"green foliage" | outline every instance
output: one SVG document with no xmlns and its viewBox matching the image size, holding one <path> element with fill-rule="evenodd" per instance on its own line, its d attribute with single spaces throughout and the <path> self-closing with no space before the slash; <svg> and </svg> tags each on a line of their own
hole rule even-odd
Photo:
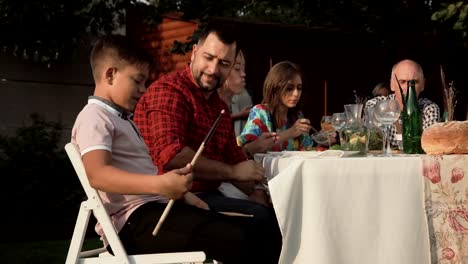
<svg viewBox="0 0 468 264">
<path fill-rule="evenodd" d="M 342 150 L 342 149 L 341 145 L 337 144 L 336 144 L 332 146 L 328 149 L 333 150 Z"/>
<path fill-rule="evenodd" d="M 35 1 L 7 0 L 0 0 L 0 30 L 4 36 L 0 40 L 0 50 L 5 53 L 12 54 L 25 60 L 43 64 L 50 68 L 52 63 L 64 60 L 68 61 L 76 48 L 91 41 L 92 37 L 113 32 L 125 26 L 126 19 L 125 14 L 127 8 L 142 6 L 141 2 L 134 0 L 47 0 Z M 145 14 L 154 16 L 155 8 L 145 8 Z"/>
<path fill-rule="evenodd" d="M 184 55 L 184 54 L 191 51 L 194 44 L 196 44 L 204 24 L 200 24 L 198 28 L 192 35 L 193 36 L 189 36 L 185 42 L 178 41 L 174 41 L 173 45 L 171 49 L 171 53 Z"/>
<path fill-rule="evenodd" d="M 197 0 L 73 0 L 53 0 L 33 1 L 26 4 L 20 0 L 0 0 L 0 29 L 4 37 L 0 39 L 0 49 L 4 52 L 11 53 L 24 59 L 43 63 L 49 66 L 53 62 L 69 57 L 75 47 L 81 43 L 89 43 L 91 37 L 102 34 L 112 32 L 125 26 L 127 10 L 136 9 L 150 28 L 158 23 L 162 13 L 181 12 L 185 19 L 195 19 L 203 23 L 212 18 L 230 18 L 238 20 L 316 27 L 339 28 L 346 31 L 372 33 L 384 40 L 389 31 L 407 30 L 411 28 L 418 31 L 432 31 L 434 25 L 428 22 L 434 21 L 440 24 L 451 24 L 450 30 L 456 30 L 466 36 L 466 18 L 468 11 L 467 1 L 447 2 L 419 1 L 415 0 L 383 1 L 356 0 L 342 1 L 304 0 Z M 190 50 L 197 36 L 196 35 L 184 42 L 174 42 L 173 53 L 184 53 Z"/>
<path fill-rule="evenodd" d="M 86 35 L 86 17 L 78 15 L 76 11 L 83 7 L 85 1 L 57 1 L 53 0 L 35 1 L 24 3 L 24 1 L 12 0 L 0 0 L 0 29 L 3 35 L 0 40 L 0 44 L 3 51 L 25 59 L 47 64 L 60 59 L 76 44 Z"/>
<path fill-rule="evenodd" d="M 67 227 L 72 230 L 78 207 L 83 197 L 83 190 L 65 153 L 63 147 L 59 145 L 62 134 L 62 127 L 60 123 L 47 121 L 33 113 L 30 125 L 19 128 L 14 136 L 0 136 L 0 170 L 3 177 L 5 187 L 0 196 L 3 201 L 11 201 L 4 205 L 3 210 L 7 211 L 9 216 L 1 221 L 7 221 L 8 226 L 21 223 L 25 220 L 28 226 L 35 226 L 35 232 L 53 232 L 49 227 L 56 221 L 61 221 L 60 228 L 68 223 L 72 225 Z M 10 230 L 6 230 L 7 238 Z M 51 222 L 50 218 L 58 220 Z M 46 225 L 43 230 L 40 225 Z M 52 226 L 56 230 L 60 227 Z M 10 232 L 19 232 L 17 229 Z M 31 232 L 30 228 L 25 229 Z"/>
<path fill-rule="evenodd" d="M 197 19 L 199 22 L 199 29 L 203 28 L 207 21 L 213 18 L 232 19 L 237 21 L 280 24 L 303 26 L 308 27 L 349 27 L 356 31 L 363 31 L 367 32 L 371 30 L 367 23 L 362 23 L 375 15 L 370 13 L 365 0 L 326 2 L 318 0 L 300 0 L 250 1 L 240 0 L 199 1 L 181 0 L 177 10 L 183 13 L 185 19 Z M 193 35 L 184 42 L 175 41 L 172 49 L 172 53 L 183 54 L 190 51 L 198 38 L 199 31 L 196 31 Z M 346 15 L 351 12 L 354 13 L 353 17 Z"/>
<path fill-rule="evenodd" d="M 431 15 L 431 20 L 439 23 L 443 26 L 446 26 L 458 33 L 466 44 L 468 40 L 468 32 L 467 34 L 468 26 L 467 16 L 468 14 L 468 1 L 457 1 L 459 2 L 442 3 L 440 8 Z"/>
</svg>

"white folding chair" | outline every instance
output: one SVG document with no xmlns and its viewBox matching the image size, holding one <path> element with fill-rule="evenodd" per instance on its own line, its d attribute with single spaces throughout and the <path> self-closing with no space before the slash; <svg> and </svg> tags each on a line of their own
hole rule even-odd
<svg viewBox="0 0 468 264">
<path fill-rule="evenodd" d="M 191 252 L 169 253 L 152 254 L 128 255 L 122 244 L 98 193 L 89 183 L 80 154 L 77 147 L 73 143 L 69 143 L 64 147 L 72 164 L 87 195 L 87 200 L 82 202 L 80 208 L 73 235 L 66 260 L 66 264 L 87 263 L 152 263 L 156 264 L 185 263 L 204 263 L 206 257 L 204 252 Z M 101 225 L 112 250 L 114 255 L 109 254 L 105 247 L 82 252 L 82 247 L 90 217 L 91 211 Z"/>
</svg>

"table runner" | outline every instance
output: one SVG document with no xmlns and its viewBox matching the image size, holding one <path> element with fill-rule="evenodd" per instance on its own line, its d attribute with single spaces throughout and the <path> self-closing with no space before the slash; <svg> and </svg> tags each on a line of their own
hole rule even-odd
<svg viewBox="0 0 468 264">
<path fill-rule="evenodd" d="M 468 169 L 468 155 L 447 155 L 443 156 L 423 156 L 423 165 L 422 174 L 424 178 L 425 188 L 425 200 L 430 232 L 432 263 L 450 263 L 457 264 L 468 263 L 468 181 L 467 177 Z"/>
</svg>

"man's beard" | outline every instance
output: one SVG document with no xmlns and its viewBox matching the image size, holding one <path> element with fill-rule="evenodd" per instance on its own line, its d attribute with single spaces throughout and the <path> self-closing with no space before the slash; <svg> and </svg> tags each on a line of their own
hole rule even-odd
<svg viewBox="0 0 468 264">
<path fill-rule="evenodd" d="M 214 77 L 216 80 L 217 81 L 215 86 L 212 88 L 211 89 L 203 84 L 201 80 L 201 75 L 196 81 L 199 87 L 205 92 L 210 92 L 219 89 L 221 86 L 221 82 L 220 78 L 216 76 Z"/>
</svg>

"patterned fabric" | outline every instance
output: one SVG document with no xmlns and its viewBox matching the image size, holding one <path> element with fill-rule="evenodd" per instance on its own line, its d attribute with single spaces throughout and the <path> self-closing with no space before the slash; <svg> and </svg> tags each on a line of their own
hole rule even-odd
<svg viewBox="0 0 468 264">
<path fill-rule="evenodd" d="M 154 163 L 159 169 L 160 173 L 164 172 L 164 168 L 169 161 L 186 146 L 196 152 L 223 108 L 226 112 L 219 123 L 209 142 L 205 146 L 203 156 L 229 164 L 235 164 L 247 159 L 241 149 L 237 146 L 232 122 L 229 114 L 228 107 L 215 91 L 207 100 L 193 79 L 188 64 L 184 70 L 167 75 L 154 82 L 148 89 L 146 93 L 140 100 L 135 111 L 134 121 L 139 128 L 144 139 L 150 150 L 150 154 Z M 192 191 L 206 191 L 216 189 L 220 183 L 216 181 L 194 181 Z"/>
<path fill-rule="evenodd" d="M 266 105 L 259 104 L 253 107 L 250 111 L 248 120 L 241 134 L 237 138 L 238 144 L 243 145 L 249 142 L 256 140 L 262 133 L 267 132 L 273 132 L 273 125 L 272 118 L 266 108 Z M 290 139 L 279 144 L 273 145 L 271 151 L 294 150 L 309 150 L 313 147 L 313 142 L 309 134 L 304 134 L 299 137 L 300 138 Z M 276 132 L 282 132 L 286 130 L 292 126 L 286 119 L 283 127 L 277 129 Z M 298 118 L 303 118 L 302 112 L 300 112 Z"/>
<path fill-rule="evenodd" d="M 422 118 L 422 124 L 423 130 L 429 127 L 435 123 L 440 121 L 440 110 L 438 105 L 428 99 L 424 98 L 419 98 L 418 101 L 421 112 Z M 390 99 L 395 99 L 395 94 L 391 94 L 387 96 L 379 96 L 374 98 L 367 101 L 365 105 L 365 112 L 369 108 L 373 108 L 378 101 Z M 390 138 L 392 147 L 396 148 L 398 147 L 397 142 L 395 135 L 396 133 L 396 129 L 395 125 L 391 125 L 390 130 Z"/>
<path fill-rule="evenodd" d="M 468 171 L 468 155 L 457 155 L 429 156 L 423 156 L 423 169 L 422 173 L 425 178 L 425 203 L 429 226 L 430 230 L 431 254 L 432 263 L 451 263 L 455 264 L 468 263 L 468 178 L 464 176 Z"/>
</svg>

